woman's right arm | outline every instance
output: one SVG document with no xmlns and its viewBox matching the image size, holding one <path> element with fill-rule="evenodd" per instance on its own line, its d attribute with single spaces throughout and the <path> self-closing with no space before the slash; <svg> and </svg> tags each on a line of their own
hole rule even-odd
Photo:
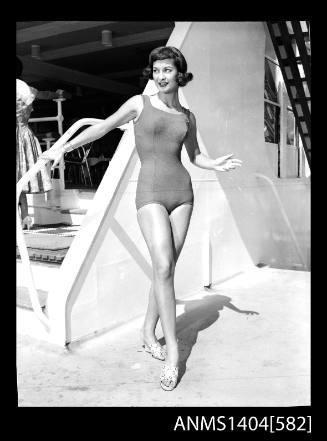
<svg viewBox="0 0 327 441">
<path fill-rule="evenodd" d="M 59 150 L 52 150 L 50 149 L 42 154 L 43 159 L 55 160 L 52 166 L 53 169 L 59 162 L 64 153 L 96 140 L 102 137 L 110 131 L 138 117 L 143 107 L 143 100 L 141 95 L 136 95 L 127 100 L 118 110 L 103 121 L 89 127 L 63 146 Z"/>
<path fill-rule="evenodd" d="M 92 141 L 96 140 L 102 137 L 110 131 L 122 125 L 127 123 L 133 119 L 137 118 L 139 114 L 142 109 L 142 98 L 140 95 L 136 95 L 126 101 L 118 110 L 103 121 L 91 126 L 86 129 L 65 145 L 65 150 L 68 151 L 72 150 Z"/>
</svg>

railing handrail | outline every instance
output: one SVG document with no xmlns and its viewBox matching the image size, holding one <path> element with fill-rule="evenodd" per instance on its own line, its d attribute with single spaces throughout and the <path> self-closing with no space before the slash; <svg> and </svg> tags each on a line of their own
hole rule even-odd
<svg viewBox="0 0 327 441">
<path fill-rule="evenodd" d="M 48 151 L 53 150 L 58 147 L 63 146 L 78 129 L 84 125 L 93 125 L 103 121 L 103 119 L 87 118 L 83 118 L 72 125 L 52 146 Z M 49 160 L 41 158 L 39 158 L 35 164 L 27 171 L 17 183 L 17 203 L 18 203 L 21 192 L 24 187 L 31 179 L 34 176 L 42 169 Z"/>
<path fill-rule="evenodd" d="M 17 209 L 16 213 L 17 243 L 23 267 L 26 271 L 28 292 L 31 302 L 33 311 L 41 322 L 49 329 L 50 328 L 50 324 L 49 320 L 42 310 L 34 280 L 29 257 L 21 223 L 18 205 L 19 205 L 19 198 L 24 187 L 46 164 L 50 160 L 42 158 L 39 158 L 35 164 L 23 175 L 16 185 L 16 204 Z M 73 124 L 53 145 L 48 151 L 53 150 L 60 146 L 64 145 L 78 129 L 85 125 L 94 125 L 103 121 L 102 119 L 90 118 L 83 118 Z"/>
</svg>

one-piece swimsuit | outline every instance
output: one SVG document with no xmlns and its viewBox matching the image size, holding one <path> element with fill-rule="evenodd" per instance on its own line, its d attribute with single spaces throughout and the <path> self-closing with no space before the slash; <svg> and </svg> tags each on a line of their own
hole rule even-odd
<svg viewBox="0 0 327 441">
<path fill-rule="evenodd" d="M 194 198 L 191 177 L 181 161 L 181 151 L 189 126 L 189 111 L 183 108 L 183 113 L 171 113 L 153 106 L 148 95 L 143 95 L 143 110 L 134 125 L 136 148 L 141 162 L 141 166 L 138 178 L 135 201 L 137 210 L 146 204 L 157 203 L 163 205 L 169 214 L 177 207 L 183 204 L 193 205 Z"/>
</svg>

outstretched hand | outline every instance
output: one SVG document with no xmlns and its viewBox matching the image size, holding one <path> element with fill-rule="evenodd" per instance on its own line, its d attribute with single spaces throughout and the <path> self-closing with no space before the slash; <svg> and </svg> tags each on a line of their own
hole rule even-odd
<svg viewBox="0 0 327 441">
<path fill-rule="evenodd" d="M 241 160 L 232 158 L 235 154 L 230 154 L 215 159 L 214 162 L 213 169 L 217 171 L 229 171 L 236 168 L 236 167 L 240 167 L 242 165 L 242 161 Z"/>
<path fill-rule="evenodd" d="M 51 170 L 53 170 L 60 162 L 65 152 L 63 146 L 59 147 L 52 147 L 48 150 L 42 153 L 43 154 L 39 157 L 42 159 L 46 159 L 44 160 L 50 161 L 50 160 L 54 161 L 51 167 Z"/>
</svg>

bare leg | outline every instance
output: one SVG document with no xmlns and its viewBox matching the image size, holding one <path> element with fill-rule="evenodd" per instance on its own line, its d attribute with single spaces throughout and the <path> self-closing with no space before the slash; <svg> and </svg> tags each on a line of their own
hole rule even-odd
<svg viewBox="0 0 327 441">
<path fill-rule="evenodd" d="M 187 203 L 176 208 L 170 215 L 171 231 L 172 231 L 175 261 L 175 266 L 178 259 L 185 241 L 190 221 L 193 207 Z M 159 318 L 159 313 L 153 289 L 153 284 L 152 282 L 149 297 L 148 306 L 142 330 L 142 335 L 145 342 L 149 345 L 157 342 L 155 331 Z"/>
<path fill-rule="evenodd" d="M 169 217 L 165 208 L 158 204 L 149 204 L 138 210 L 138 219 L 140 227 L 150 252 L 153 268 L 153 281 L 145 323 L 144 331 L 149 333 L 149 338 L 155 339 L 154 332 L 158 319 L 158 313 L 159 313 L 166 342 L 168 355 L 166 360 L 168 364 L 174 365 L 178 365 L 178 351 L 176 333 L 176 308 L 174 286 L 173 280 L 176 263 L 185 239 L 192 211 L 192 206 L 188 205 L 178 207 Z"/>
<path fill-rule="evenodd" d="M 142 337 L 144 341 L 148 346 L 158 342 L 155 335 L 155 331 L 159 318 L 159 314 L 157 304 L 153 290 L 153 281 L 151 287 L 149 294 L 148 304 L 144 322 L 143 326 L 141 330 Z"/>
</svg>

